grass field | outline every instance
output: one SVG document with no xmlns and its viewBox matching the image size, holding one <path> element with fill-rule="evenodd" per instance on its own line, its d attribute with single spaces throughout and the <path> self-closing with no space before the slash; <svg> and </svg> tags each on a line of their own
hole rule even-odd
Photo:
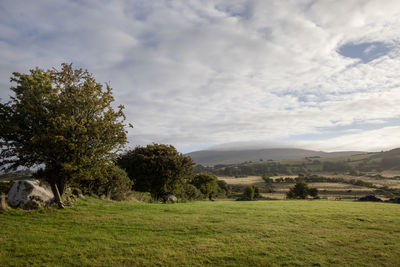
<svg viewBox="0 0 400 267">
<path fill-rule="evenodd" d="M 74 207 L 61 210 L 28 211 L 14 210 L 0 215 L 0 266 L 68 266 L 122 266 L 155 266 L 278 266 L 287 265 L 310 266 L 395 266 L 399 264 L 400 252 L 400 205 L 383 203 L 369 203 L 338 201 L 262 201 L 246 202 L 224 201 L 209 202 L 205 201 L 164 205 L 135 202 L 114 202 L 87 198 L 77 202 Z"/>
</svg>

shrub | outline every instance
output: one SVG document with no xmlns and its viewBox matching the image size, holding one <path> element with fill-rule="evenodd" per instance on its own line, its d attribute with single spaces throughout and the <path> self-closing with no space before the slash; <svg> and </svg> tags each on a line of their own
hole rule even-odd
<svg viewBox="0 0 400 267">
<path fill-rule="evenodd" d="M 108 165 L 110 166 L 105 167 L 101 173 L 98 173 L 98 175 L 95 179 L 91 180 L 84 180 L 80 181 L 78 187 L 82 188 L 83 193 L 96 195 L 99 196 L 104 196 L 107 198 L 115 200 L 124 200 L 129 192 L 131 191 L 132 186 L 132 182 L 128 177 L 126 172 L 117 166 L 113 165 Z"/>
<path fill-rule="evenodd" d="M 200 190 L 195 187 L 194 185 L 188 183 L 183 185 L 183 189 L 181 193 L 176 195 L 179 199 L 188 200 L 200 200 L 204 198 L 204 197 Z"/>
<path fill-rule="evenodd" d="M 287 198 L 294 199 L 303 199 L 307 198 L 308 195 L 310 195 L 314 197 L 318 196 L 318 189 L 316 188 L 309 188 L 307 184 L 303 181 L 298 181 L 293 188 L 291 188 L 287 194 Z"/>
<path fill-rule="evenodd" d="M 218 185 L 216 176 L 213 175 L 209 173 L 203 172 L 194 177 L 192 184 L 197 188 L 198 188 L 203 195 L 211 200 L 216 195 L 218 191 Z"/>
<path fill-rule="evenodd" d="M 246 200 L 253 200 L 255 195 L 255 191 L 253 186 L 246 186 L 243 192 L 243 199 Z"/>
<path fill-rule="evenodd" d="M 241 198 L 237 199 L 240 200 L 253 200 L 261 198 L 260 191 L 259 193 L 259 188 L 256 186 L 250 186 L 250 185 L 245 187 Z"/>
<path fill-rule="evenodd" d="M 308 192 L 310 196 L 315 198 L 316 197 L 317 197 L 319 192 L 317 188 L 309 188 L 309 191 Z"/>
<path fill-rule="evenodd" d="M 152 144 L 145 147 L 137 147 L 133 150 L 127 152 L 120 157 L 118 161 L 118 165 L 127 171 L 129 177 L 134 183 L 133 189 L 137 191 L 146 192 L 150 192 L 153 198 L 157 200 L 169 194 L 177 195 L 182 193 L 183 185 L 191 180 L 193 176 L 193 162 L 191 158 L 180 153 L 171 145 L 157 144 Z"/>
<path fill-rule="evenodd" d="M 218 186 L 218 190 L 217 197 L 221 198 L 228 197 L 231 195 L 231 188 L 226 182 L 222 180 L 218 180 L 217 182 Z"/>
<path fill-rule="evenodd" d="M 261 198 L 260 192 L 258 187 L 257 186 L 253 186 L 254 190 L 254 198 L 256 199 Z"/>
</svg>

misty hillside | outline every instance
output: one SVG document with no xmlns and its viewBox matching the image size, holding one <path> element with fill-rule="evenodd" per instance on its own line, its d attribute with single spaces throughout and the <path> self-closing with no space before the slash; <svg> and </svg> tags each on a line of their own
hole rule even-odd
<svg viewBox="0 0 400 267">
<path fill-rule="evenodd" d="M 283 148 L 275 148 L 273 149 L 242 150 L 228 151 L 207 150 L 201 151 L 197 151 L 186 154 L 192 158 L 195 163 L 207 166 L 211 166 L 219 164 L 233 164 L 253 161 L 251 162 L 274 160 L 295 160 L 307 157 L 316 157 L 331 158 L 335 157 L 348 156 L 365 152 L 350 151 L 340 152 L 335 152 L 327 153 L 329 152 L 307 150 L 303 149 Z"/>
</svg>

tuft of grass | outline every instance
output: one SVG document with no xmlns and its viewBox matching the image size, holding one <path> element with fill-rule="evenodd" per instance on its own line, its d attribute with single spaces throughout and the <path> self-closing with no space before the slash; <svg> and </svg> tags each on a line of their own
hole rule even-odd
<svg viewBox="0 0 400 267">
<path fill-rule="evenodd" d="M 72 208 L 61 210 L 38 210 L 34 211 L 14 210 L 0 214 L 0 266 L 23 266 L 27 265 L 58 266 L 189 266 L 275 266 L 281 265 L 318 266 L 336 265 L 367 266 L 397 266 L 400 255 L 400 205 L 383 203 L 374 203 L 319 201 L 266 201 L 248 202 L 218 201 L 212 202 L 204 201 L 165 205 L 136 202 L 117 202 L 88 198 L 79 200 Z"/>
</svg>

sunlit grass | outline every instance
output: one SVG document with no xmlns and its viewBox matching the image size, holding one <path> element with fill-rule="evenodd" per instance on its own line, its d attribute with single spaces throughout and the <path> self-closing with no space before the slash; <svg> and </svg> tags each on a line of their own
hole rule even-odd
<svg viewBox="0 0 400 267">
<path fill-rule="evenodd" d="M 87 198 L 79 201 L 74 207 L 63 210 L 31 211 L 16 210 L 0 215 L 0 266 L 46 265 L 83 266 L 88 265 L 101 266 L 142 265 L 179 266 L 227 266 L 310 265 L 396 266 L 400 257 L 400 205 L 383 203 L 368 203 L 336 201 L 259 201 L 249 202 L 219 201 L 211 202 L 207 201 L 164 205 L 133 202 L 112 202 Z"/>
</svg>

